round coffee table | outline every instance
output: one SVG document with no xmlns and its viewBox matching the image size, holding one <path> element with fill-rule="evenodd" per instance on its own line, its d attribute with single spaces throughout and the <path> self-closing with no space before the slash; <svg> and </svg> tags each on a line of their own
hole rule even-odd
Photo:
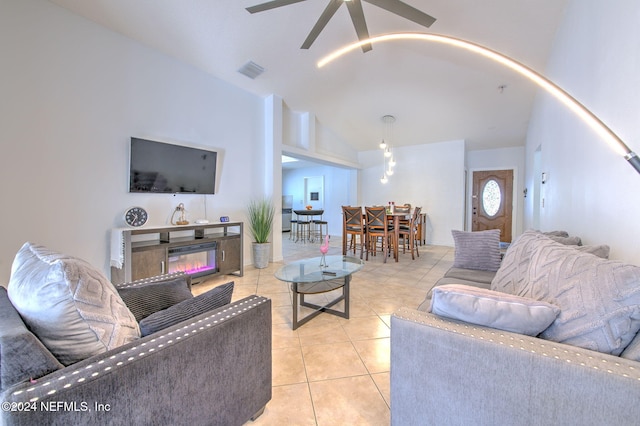
<svg viewBox="0 0 640 426">
<path fill-rule="evenodd" d="M 364 262 L 359 258 L 348 256 L 334 255 L 323 258 L 319 257 L 296 261 L 285 265 L 275 272 L 275 276 L 280 280 L 291 283 L 291 287 L 293 294 L 293 316 L 292 329 L 296 329 L 321 313 L 324 312 L 344 318 L 349 318 L 349 285 L 352 274 L 362 269 Z M 324 305 L 317 305 L 305 301 L 305 295 L 329 292 L 342 288 L 342 293 L 335 299 Z M 298 308 L 304 306 L 316 311 L 298 321 Z M 342 300 L 346 301 L 342 312 L 330 308 Z"/>
</svg>

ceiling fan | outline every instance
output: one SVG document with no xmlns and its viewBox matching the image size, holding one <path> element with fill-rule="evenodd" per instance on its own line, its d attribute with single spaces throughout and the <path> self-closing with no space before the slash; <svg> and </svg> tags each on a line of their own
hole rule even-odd
<svg viewBox="0 0 640 426">
<path fill-rule="evenodd" d="M 369 35 L 362 7 L 361 0 L 329 0 L 328 4 L 300 48 L 308 50 L 341 5 L 345 2 L 358 37 L 360 41 L 368 39 Z M 434 23 L 436 19 L 405 3 L 399 0 L 363 0 L 387 11 L 429 28 Z M 273 0 L 267 2 L 246 8 L 249 13 L 257 13 L 304 1 L 307 0 Z M 370 43 L 362 46 L 363 53 L 372 49 Z"/>
</svg>

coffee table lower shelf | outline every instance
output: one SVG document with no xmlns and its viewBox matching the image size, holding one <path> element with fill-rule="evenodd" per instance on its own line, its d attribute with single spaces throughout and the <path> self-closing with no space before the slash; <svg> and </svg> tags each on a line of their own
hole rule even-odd
<svg viewBox="0 0 640 426">
<path fill-rule="evenodd" d="M 343 278 L 343 282 L 339 284 L 335 282 L 342 279 L 338 279 L 331 281 L 320 281 L 316 283 L 308 283 L 310 282 L 301 283 L 291 282 L 291 288 L 293 295 L 293 301 L 292 305 L 293 311 L 293 316 L 292 329 L 294 330 L 317 316 L 321 313 L 325 312 L 342 318 L 349 319 L 349 284 L 351 280 L 351 275 L 348 275 Z M 323 293 L 339 289 L 342 288 L 342 293 L 336 298 L 324 305 L 318 305 L 305 301 L 305 295 Z M 316 310 L 298 321 L 298 310 L 301 306 Z M 331 308 L 331 307 L 344 300 L 344 311 L 339 311 Z M 304 286 L 304 290 L 299 291 L 298 285 Z"/>
<path fill-rule="evenodd" d="M 293 312 L 292 325 L 293 331 L 299 327 L 323 312 L 343 318 L 349 319 L 349 288 L 352 274 L 362 269 L 364 261 L 355 257 L 335 255 L 324 256 L 299 260 L 284 265 L 275 272 L 275 277 L 282 281 L 290 283 L 293 298 L 292 303 Z M 331 292 L 336 291 L 319 304 L 316 300 L 311 301 L 310 295 Z M 300 320 L 298 311 L 305 307 L 315 310 Z M 337 304 L 344 300 L 344 309 L 340 311 L 332 308 Z M 326 299 L 330 298 L 339 293 L 339 296 L 325 303 Z"/>
</svg>

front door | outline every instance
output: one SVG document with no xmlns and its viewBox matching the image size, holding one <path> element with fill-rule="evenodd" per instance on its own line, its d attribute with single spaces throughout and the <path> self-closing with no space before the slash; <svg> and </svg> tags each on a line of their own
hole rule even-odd
<svg viewBox="0 0 640 426">
<path fill-rule="evenodd" d="M 473 173 L 472 204 L 472 231 L 479 231 L 493 229 L 501 229 L 501 242 L 511 242 L 512 236 L 512 214 L 513 182 L 513 170 L 495 170 L 491 171 L 479 171 Z"/>
</svg>

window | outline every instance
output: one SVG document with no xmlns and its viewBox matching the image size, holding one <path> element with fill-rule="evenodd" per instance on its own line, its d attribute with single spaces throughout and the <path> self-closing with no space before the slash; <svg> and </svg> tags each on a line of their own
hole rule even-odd
<svg viewBox="0 0 640 426">
<path fill-rule="evenodd" d="M 484 210 L 488 216 L 495 216 L 498 212 L 500 208 L 501 202 L 502 197 L 500 188 L 496 180 L 492 179 L 485 183 L 482 193 L 482 206 Z"/>
</svg>

